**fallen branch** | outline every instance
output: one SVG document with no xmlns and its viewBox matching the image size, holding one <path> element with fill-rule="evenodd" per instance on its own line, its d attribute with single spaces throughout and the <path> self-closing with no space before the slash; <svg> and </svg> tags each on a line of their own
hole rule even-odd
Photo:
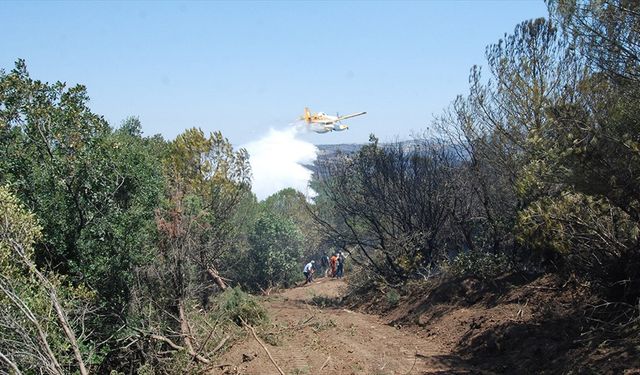
<svg viewBox="0 0 640 375">
<path fill-rule="evenodd" d="M 186 314 L 184 308 L 183 301 L 178 301 L 178 307 L 180 328 L 180 332 L 183 337 L 185 346 L 188 353 L 197 353 L 194 348 L 192 340 L 191 328 L 187 319 Z"/>
<path fill-rule="evenodd" d="M 184 347 L 174 343 L 173 341 L 168 338 L 164 336 L 155 334 L 151 334 L 150 337 L 156 340 L 164 342 L 174 349 L 178 351 L 187 351 L 187 353 L 200 362 L 206 364 L 210 364 L 210 360 L 206 358 L 192 350 L 188 350 Z"/>
<path fill-rule="evenodd" d="M 258 287 L 261 291 L 264 296 L 269 296 L 272 290 L 272 287 L 268 287 L 266 290 L 262 288 L 262 287 L 258 285 Z"/>
<path fill-rule="evenodd" d="M 226 342 L 230 337 L 228 334 L 227 336 L 222 339 L 219 343 L 212 351 L 214 353 L 221 349 Z"/>
<path fill-rule="evenodd" d="M 195 351 L 196 355 L 200 354 L 205 348 L 206 345 L 212 336 L 215 331 L 216 330 L 211 330 L 209 334 L 203 343 L 202 343 L 197 351 Z M 185 371 L 185 373 L 189 373 L 192 371 L 190 371 L 192 363 L 191 361 Z M 195 355 L 193 355 L 192 362 L 195 358 Z M 187 350 L 189 349 L 188 347 Z"/>
<path fill-rule="evenodd" d="M 269 358 L 281 375 L 286 375 L 284 371 L 280 368 L 273 358 L 271 354 L 267 348 L 261 341 L 258 337 L 256 333 L 254 328 L 246 323 L 241 317 L 240 319 L 241 321 L 246 328 L 250 330 L 252 334 L 255 339 L 262 347 L 267 354 Z"/>
<path fill-rule="evenodd" d="M 417 361 L 418 355 L 417 350 L 416 353 L 414 355 L 414 361 L 412 366 L 407 373 L 403 374 L 405 375 L 409 375 L 413 370 L 415 366 Z"/>
<path fill-rule="evenodd" d="M 298 326 L 303 326 L 309 322 L 316 317 L 314 316 L 316 315 L 313 315 L 307 319 L 302 323 Z"/>
<path fill-rule="evenodd" d="M 327 364 L 330 360 L 331 357 L 329 355 L 327 358 L 320 368 L 320 371 L 324 370 L 323 369 Z"/>
<path fill-rule="evenodd" d="M 226 290 L 228 287 L 221 276 L 218 273 L 213 267 L 207 267 L 207 272 L 209 275 L 214 281 L 222 291 Z"/>
<path fill-rule="evenodd" d="M 151 338 L 155 340 L 163 342 L 176 351 L 185 351 L 191 356 L 200 362 L 204 364 L 210 364 L 211 362 L 209 359 L 199 354 L 193 350 L 190 350 L 182 346 L 177 344 L 170 339 L 164 336 L 156 334 L 150 334 L 145 332 L 137 328 L 133 327 L 131 328 L 143 335 L 147 335 Z"/>
<path fill-rule="evenodd" d="M 13 371 L 16 375 L 20 375 L 22 374 L 21 372 L 15 363 L 13 362 L 1 352 L 0 353 L 0 359 L 6 363 Z"/>
</svg>

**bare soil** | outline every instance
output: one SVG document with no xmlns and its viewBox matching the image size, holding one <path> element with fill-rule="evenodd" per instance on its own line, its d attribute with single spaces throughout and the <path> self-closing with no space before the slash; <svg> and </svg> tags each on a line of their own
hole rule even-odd
<svg viewBox="0 0 640 375">
<path fill-rule="evenodd" d="M 483 374 L 506 373 L 528 374 L 547 373 L 577 373 L 638 374 L 640 367 L 639 347 L 626 340 L 604 340 L 584 335 L 584 308 L 589 302 L 579 288 L 550 276 L 529 279 L 520 275 L 512 275 L 487 283 L 472 278 L 451 280 L 429 286 L 415 285 L 401 291 L 402 297 L 396 301 L 386 298 L 384 290 L 376 290 L 355 302 L 343 299 L 347 285 L 341 280 L 321 279 L 310 285 L 293 288 L 261 299 L 271 316 L 271 323 L 255 329 L 260 339 L 285 374 Z M 245 339 L 236 343 L 218 360 L 213 374 L 280 374 L 261 345 L 249 333 Z"/>
<path fill-rule="evenodd" d="M 456 357 L 450 355 L 448 350 L 431 339 L 414 331 L 393 326 L 378 316 L 355 311 L 339 306 L 338 299 L 343 294 L 346 284 L 340 280 L 324 278 L 309 285 L 290 289 L 278 294 L 264 298 L 264 303 L 270 312 L 271 324 L 258 330 L 258 334 L 278 365 L 288 374 L 404 374 L 471 373 L 471 369 L 467 367 Z M 246 340 L 235 345 L 217 361 L 222 365 L 214 373 L 267 375 L 279 373 L 264 350 L 251 335 Z"/>
</svg>

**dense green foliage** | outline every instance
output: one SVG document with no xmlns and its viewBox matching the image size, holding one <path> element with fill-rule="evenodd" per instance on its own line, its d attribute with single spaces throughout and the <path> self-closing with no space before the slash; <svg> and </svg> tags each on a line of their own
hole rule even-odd
<svg viewBox="0 0 640 375">
<path fill-rule="evenodd" d="M 227 290 L 217 298 L 217 305 L 223 318 L 229 319 L 238 325 L 242 326 L 243 324 L 258 325 L 268 320 L 268 316 L 265 308 L 256 301 L 254 297 L 242 291 L 241 287 L 234 287 Z"/>
<path fill-rule="evenodd" d="M 141 138 L 138 120 L 128 120 L 121 129 L 113 131 L 101 117 L 92 113 L 86 105 L 87 96 L 83 86 L 68 88 L 62 83 L 49 84 L 34 80 L 28 75 L 24 61 L 19 61 L 13 71 L 0 74 L 0 147 L 0 183 L 8 185 L 37 217 L 42 228 L 42 237 L 34 243 L 36 263 L 41 267 L 50 269 L 66 276 L 73 285 L 88 287 L 97 293 L 96 313 L 87 318 L 87 325 L 94 334 L 88 341 L 101 340 L 112 335 L 111 331 L 121 318 L 131 291 L 133 268 L 144 263 L 149 254 L 153 237 L 153 210 L 158 204 L 163 182 L 158 158 L 155 154 L 158 140 Z"/>
<path fill-rule="evenodd" d="M 302 234 L 290 220 L 268 212 L 260 215 L 251 232 L 249 238 L 250 245 L 248 261 L 251 271 L 251 280 L 260 288 L 265 289 L 277 285 L 289 287 L 301 279 L 300 265 L 302 261 Z"/>
<path fill-rule="evenodd" d="M 81 287 L 71 287 L 64 278 L 53 273 L 46 275 L 37 270 L 34 260 L 33 244 L 41 238 L 41 230 L 34 215 L 25 210 L 16 197 L 4 187 L 0 187 L 0 352 L 4 358 L 3 363 L 14 369 L 21 369 L 36 373 L 42 371 L 58 374 L 72 372 L 78 365 L 71 354 L 74 349 L 81 351 L 85 358 L 92 359 L 91 348 L 83 345 L 85 337 L 80 337 L 79 342 L 65 334 L 63 326 L 77 328 L 84 323 L 83 317 L 87 310 L 86 307 L 93 299 L 92 293 Z M 64 309 L 64 315 L 57 315 L 56 307 Z M 73 317 L 74 324 L 69 323 Z"/>
</svg>

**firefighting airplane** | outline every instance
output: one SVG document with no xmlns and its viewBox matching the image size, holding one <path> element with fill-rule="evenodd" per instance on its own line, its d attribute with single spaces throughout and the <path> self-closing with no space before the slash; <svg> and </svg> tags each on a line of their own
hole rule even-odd
<svg viewBox="0 0 640 375">
<path fill-rule="evenodd" d="M 309 128 L 311 130 L 317 133 L 325 133 L 333 131 L 343 131 L 349 128 L 347 125 L 343 125 L 340 121 L 350 118 L 366 114 L 366 112 L 355 113 L 343 116 L 338 115 L 334 116 L 328 115 L 323 112 L 319 112 L 314 114 L 311 113 L 308 108 L 305 108 L 303 116 L 300 117 L 300 120 L 304 120 Z"/>
</svg>

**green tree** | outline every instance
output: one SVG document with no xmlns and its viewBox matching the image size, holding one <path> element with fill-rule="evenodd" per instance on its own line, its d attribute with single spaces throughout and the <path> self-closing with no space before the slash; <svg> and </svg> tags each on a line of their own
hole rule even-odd
<svg viewBox="0 0 640 375">
<path fill-rule="evenodd" d="M 134 268 L 146 261 L 153 236 L 153 209 L 158 204 L 163 184 L 159 159 L 155 153 L 158 149 L 159 141 L 141 138 L 139 122 L 133 119 L 127 120 L 122 129 L 114 132 L 103 118 L 89 110 L 86 89 L 80 85 L 68 88 L 63 82 L 51 84 L 32 79 L 28 73 L 24 61 L 20 60 L 10 73 L 0 72 L 0 182 L 11 186 L 18 196 L 37 216 L 42 226 L 43 237 L 34 245 L 37 264 L 69 276 L 70 281 L 77 285 L 84 284 L 97 291 L 101 317 L 94 320 L 92 327 L 96 334 L 110 336 L 109 325 L 120 321 L 129 297 Z"/>
<path fill-rule="evenodd" d="M 631 216 L 636 222 L 640 222 L 640 131 L 640 117 L 637 112 L 640 100 L 640 6 L 637 2 L 620 0 L 590 1 L 558 0 L 549 2 L 551 16 L 562 24 L 590 69 L 590 74 L 579 82 L 577 101 L 572 103 L 561 101 L 555 103 L 550 112 L 553 116 L 555 131 L 545 139 L 544 147 L 552 147 L 558 167 L 554 169 L 557 179 L 564 179 L 582 193 L 604 197 Z"/>
<path fill-rule="evenodd" d="M 287 188 L 275 193 L 260 203 L 262 209 L 273 213 L 283 218 L 289 219 L 298 229 L 303 237 L 303 253 L 306 258 L 316 258 L 323 253 L 323 241 L 321 229 L 314 220 L 310 210 L 313 210 L 312 205 L 303 194 L 292 188 Z"/>
<path fill-rule="evenodd" d="M 604 72 L 612 79 L 616 81 L 638 82 L 640 78 L 640 3 L 632 0 L 547 0 L 551 17 L 562 25 L 567 34 L 571 36 L 578 51 L 582 53 L 588 66 L 594 71 Z"/>
<path fill-rule="evenodd" d="M 282 286 L 289 287 L 301 279 L 301 273 L 303 238 L 302 234 L 291 220 L 265 210 L 258 218 L 249 236 L 249 242 L 250 246 L 249 257 L 251 273 L 250 278 L 250 286 L 265 289 L 276 286 Z"/>
<path fill-rule="evenodd" d="M 544 128 L 527 139 L 533 156 L 524 170 L 520 182 L 524 191 L 544 191 L 519 216 L 519 227 L 525 241 L 540 250 L 552 250 L 566 261 L 566 266 L 581 277 L 589 279 L 604 288 L 612 299 L 635 303 L 638 297 L 640 250 L 638 231 L 640 224 L 640 120 L 637 111 L 640 95 L 638 88 L 640 66 L 637 41 L 639 20 L 637 3 L 613 0 L 609 1 L 550 1 L 551 15 L 563 25 L 574 49 L 585 69 L 568 94 L 555 98 L 546 108 L 548 120 Z"/>
<path fill-rule="evenodd" d="M 470 93 L 467 97 L 459 96 L 448 110 L 434 124 L 454 146 L 461 160 L 465 161 L 463 168 L 466 181 L 461 181 L 468 195 L 457 200 L 466 208 L 461 213 L 467 213 L 476 219 L 472 222 L 466 222 L 464 218 L 454 212 L 454 218 L 467 238 L 466 242 L 471 249 L 514 252 L 519 247 L 513 234 L 517 219 L 517 213 L 533 201 L 549 193 L 549 187 L 523 181 L 534 167 L 544 171 L 548 164 L 538 162 L 545 151 L 539 144 L 539 139 L 548 132 L 552 117 L 547 109 L 558 100 L 574 101 L 577 83 L 584 73 L 579 59 L 572 53 L 570 42 L 553 23 L 542 18 L 523 22 L 515 27 L 514 32 L 486 48 L 488 78 L 483 75 L 479 67 L 473 67 L 470 76 Z M 479 231 L 484 234 L 474 235 Z"/>
</svg>

